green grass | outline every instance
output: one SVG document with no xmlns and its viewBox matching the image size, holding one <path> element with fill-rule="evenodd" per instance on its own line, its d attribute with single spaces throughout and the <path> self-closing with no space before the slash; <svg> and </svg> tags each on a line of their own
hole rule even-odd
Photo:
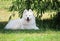
<svg viewBox="0 0 60 41">
<path fill-rule="evenodd" d="M 0 41 L 60 41 L 60 31 L 47 31 L 35 30 L 13 30 L 15 31 L 11 30 L 1 30 L 0 33 Z"/>
</svg>

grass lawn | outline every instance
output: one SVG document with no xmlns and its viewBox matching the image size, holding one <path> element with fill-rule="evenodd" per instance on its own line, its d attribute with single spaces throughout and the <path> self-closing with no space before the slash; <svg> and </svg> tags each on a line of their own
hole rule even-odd
<svg viewBox="0 0 60 41">
<path fill-rule="evenodd" d="M 1 30 L 0 33 L 0 41 L 60 41 L 60 31 L 47 31 L 35 30 L 13 30 L 15 31 L 11 30 Z"/>
</svg>

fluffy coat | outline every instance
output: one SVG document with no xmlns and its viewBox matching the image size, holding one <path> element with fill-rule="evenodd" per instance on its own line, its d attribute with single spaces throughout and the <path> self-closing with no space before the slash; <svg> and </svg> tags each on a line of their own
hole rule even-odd
<svg viewBox="0 0 60 41">
<path fill-rule="evenodd" d="M 21 19 L 19 18 L 14 20 L 10 20 L 6 26 L 5 25 L 5 29 L 36 29 L 34 30 L 39 29 L 36 25 L 35 20 L 35 16 L 34 18 L 33 12 L 30 8 L 29 11 L 25 9 L 23 13 L 23 15 Z"/>
</svg>

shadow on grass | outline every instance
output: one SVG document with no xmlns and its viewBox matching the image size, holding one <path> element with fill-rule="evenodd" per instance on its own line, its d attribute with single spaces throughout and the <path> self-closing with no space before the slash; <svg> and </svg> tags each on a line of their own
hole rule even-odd
<svg viewBox="0 0 60 41">
<path fill-rule="evenodd" d="M 17 34 L 18 33 L 22 33 L 27 34 L 27 33 L 31 34 L 36 33 L 45 33 L 54 32 L 58 32 L 54 30 L 44 30 L 46 31 L 42 30 L 8 30 L 2 29 L 0 32 L 0 33 L 7 34 L 16 33 Z"/>
<path fill-rule="evenodd" d="M 3 29 L 7 23 L 7 21 L 5 22 L 0 22 L 0 29 Z"/>
</svg>

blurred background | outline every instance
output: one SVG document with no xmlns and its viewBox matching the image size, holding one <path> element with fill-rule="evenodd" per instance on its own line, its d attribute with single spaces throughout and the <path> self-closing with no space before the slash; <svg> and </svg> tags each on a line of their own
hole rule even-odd
<svg viewBox="0 0 60 41">
<path fill-rule="evenodd" d="M 36 18 L 37 27 L 38 25 L 40 29 L 48 29 L 46 28 L 51 29 L 59 30 L 60 29 L 59 24 L 60 26 L 60 17 L 59 19 L 60 15 L 60 0 L 0 0 L 0 21 L 2 26 L 3 24 L 3 27 L 1 28 L 3 28 L 6 22 L 7 22 L 11 19 L 15 19 L 19 17 L 21 18 L 23 13 L 24 9 L 29 9 L 27 10 L 32 9 Z M 0 27 L 1 27 L 1 26 L 0 25 Z M 5 23 L 4 23 L 4 22 L 5 22 Z"/>
<path fill-rule="evenodd" d="M 20 38 L 23 37 L 23 39 L 21 39 L 21 41 L 26 41 L 30 39 L 32 41 L 34 40 L 34 41 L 38 41 L 40 39 L 41 41 L 60 41 L 59 36 L 60 36 L 60 33 L 59 32 L 60 32 L 60 0 L 0 0 L 0 32 L 1 34 L 0 34 L 1 36 L 0 36 L 1 37 L 1 41 L 5 41 L 5 40 L 8 41 L 8 39 L 10 39 L 11 38 L 12 40 L 9 41 L 17 41 L 18 40 L 18 38 Z M 34 13 L 34 16 L 36 17 L 36 22 L 38 27 L 41 29 L 39 31 L 31 30 L 30 32 L 29 30 L 24 30 L 22 31 L 22 30 L 19 30 L 19 31 L 18 30 L 12 31 L 12 30 L 4 30 L 5 25 L 9 22 L 9 20 L 13 20 L 18 18 L 21 18 L 24 10 L 24 9 L 30 10 L 29 9 L 32 9 Z M 19 34 L 21 34 L 21 37 L 16 38 L 16 39 L 14 38 L 14 36 L 19 36 Z M 11 38 L 11 33 L 14 33 L 12 34 L 13 35 L 13 38 Z M 29 35 L 27 37 L 29 37 L 29 39 L 28 38 L 24 38 L 24 37 L 26 37 L 26 35 Z M 45 34 L 47 34 L 48 36 L 47 37 L 49 38 L 47 39 Z M 33 34 L 30 38 L 30 35 L 31 33 Z M 18 33 L 18 35 L 15 34 L 15 32 Z M 48 33 L 52 34 L 52 35 L 49 35 Z M 55 36 L 53 37 L 53 35 L 55 33 Z M 8 32 L 10 35 L 8 35 Z M 23 35 L 21 33 L 24 33 Z M 26 34 L 26 33 L 29 33 L 29 34 Z M 2 33 L 4 33 L 3 35 Z M 5 33 L 7 34 L 5 35 Z M 24 34 L 26 34 L 25 36 Z M 3 37 L 5 35 L 5 37 Z M 33 38 L 31 38 L 33 36 Z M 6 38 L 9 37 L 9 38 Z M 20 32 L 22 32 L 20 33 Z M 37 33 L 35 34 L 35 33 Z M 24 35 L 24 37 L 23 36 Z M 34 35 L 36 35 L 34 36 Z M 37 36 L 37 35 L 39 35 Z M 57 35 L 59 35 L 57 36 Z M 43 38 L 42 37 L 43 36 Z M 50 37 L 50 36 L 52 36 Z M 4 40 L 4 39 L 6 39 Z M 24 39 L 26 39 L 24 40 Z M 51 31 L 52 31 L 52 32 Z M 15 35 L 14 35 L 15 34 Z M 42 34 L 43 34 L 43 35 Z M 42 36 L 41 35 L 42 35 Z M 36 38 L 37 37 L 37 38 Z M 36 38 L 36 39 L 35 39 Z M 15 39 L 15 40 L 14 40 Z M 44 40 L 45 39 L 45 40 Z"/>
</svg>

